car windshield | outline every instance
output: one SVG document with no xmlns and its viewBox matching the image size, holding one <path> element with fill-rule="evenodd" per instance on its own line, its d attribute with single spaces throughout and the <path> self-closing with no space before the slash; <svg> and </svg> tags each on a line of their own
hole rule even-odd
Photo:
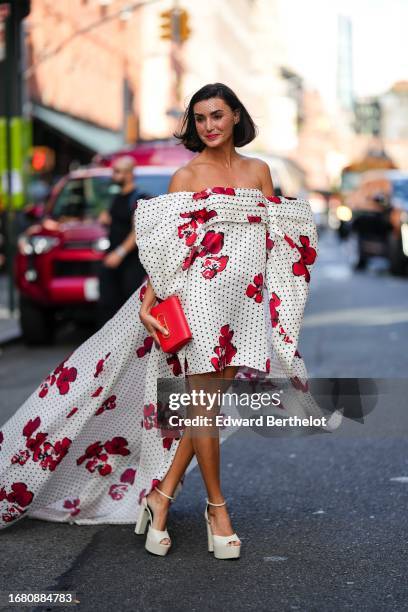
<svg viewBox="0 0 408 612">
<path fill-rule="evenodd" d="M 397 199 L 403 202 L 408 207 L 408 178 L 405 179 L 401 179 L 393 181 L 393 196 Z"/>
<path fill-rule="evenodd" d="M 341 191 L 347 193 L 352 191 L 358 187 L 361 181 L 361 173 L 357 172 L 343 172 L 341 179 Z"/>
<path fill-rule="evenodd" d="M 72 178 L 68 180 L 57 197 L 52 212 L 52 217 L 56 219 L 63 217 L 72 217 L 79 218 L 92 217 L 97 218 L 101 211 L 109 208 L 113 198 L 120 190 L 119 186 L 114 184 L 109 176 L 94 176 L 92 177 Z M 137 186 L 139 190 L 152 196 L 156 196 L 167 192 L 170 179 L 170 175 L 166 174 L 153 174 L 149 175 L 136 175 Z"/>
</svg>

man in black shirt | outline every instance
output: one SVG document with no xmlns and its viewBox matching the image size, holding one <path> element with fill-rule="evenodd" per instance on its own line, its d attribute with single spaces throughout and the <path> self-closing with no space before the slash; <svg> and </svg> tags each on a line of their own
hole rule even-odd
<svg viewBox="0 0 408 612">
<path fill-rule="evenodd" d="M 132 157 L 124 156 L 117 159 L 113 164 L 112 181 L 121 186 L 121 192 L 115 196 L 108 211 L 103 211 L 99 217 L 101 223 L 109 226 L 109 232 L 108 236 L 110 243 L 107 253 L 102 263 L 99 279 L 100 283 L 100 293 L 98 313 L 98 322 L 100 327 L 113 316 L 142 282 L 146 273 L 139 259 L 134 230 L 133 219 L 138 199 L 151 197 L 142 192 L 135 185 L 133 172 L 135 163 Z"/>
</svg>

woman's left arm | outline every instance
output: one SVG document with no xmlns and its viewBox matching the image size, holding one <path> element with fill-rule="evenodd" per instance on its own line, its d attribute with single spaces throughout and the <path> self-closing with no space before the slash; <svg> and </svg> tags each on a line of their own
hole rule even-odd
<svg viewBox="0 0 408 612">
<path fill-rule="evenodd" d="M 270 197 L 274 195 L 274 188 L 272 179 L 270 169 L 268 164 L 262 160 L 258 160 L 260 169 L 261 190 L 265 197 Z"/>
</svg>

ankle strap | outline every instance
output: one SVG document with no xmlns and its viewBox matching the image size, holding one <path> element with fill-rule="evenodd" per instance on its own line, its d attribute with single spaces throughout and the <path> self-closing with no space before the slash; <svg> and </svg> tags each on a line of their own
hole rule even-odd
<svg viewBox="0 0 408 612">
<path fill-rule="evenodd" d="M 208 504 L 212 506 L 219 507 L 226 505 L 226 501 L 224 499 L 224 502 L 218 504 L 210 502 L 207 497 L 206 501 L 207 503 Z"/>
<path fill-rule="evenodd" d="M 162 491 L 161 491 L 156 485 L 155 490 L 158 492 L 163 496 L 170 500 L 174 500 L 175 498 L 171 496 L 168 495 Z"/>
</svg>

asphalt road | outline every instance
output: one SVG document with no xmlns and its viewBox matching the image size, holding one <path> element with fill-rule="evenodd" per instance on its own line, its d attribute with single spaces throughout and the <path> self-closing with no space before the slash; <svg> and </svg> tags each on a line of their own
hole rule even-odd
<svg viewBox="0 0 408 612">
<path fill-rule="evenodd" d="M 235 527 L 243 543 L 240 560 L 220 562 L 207 552 L 203 515 L 205 495 L 197 467 L 187 474 L 185 487 L 172 508 L 168 526 L 174 547 L 166 558 L 157 558 L 144 551 L 144 536 L 135 536 L 131 525 L 80 526 L 25 519 L 0 533 L 0 591 L 34 590 L 41 591 L 75 590 L 80 610 L 173 610 L 177 611 L 221 609 L 279 611 L 408 610 L 407 562 L 408 538 L 408 459 L 407 448 L 408 340 L 407 279 L 391 278 L 382 262 L 375 262 L 366 273 L 353 273 L 349 266 L 349 251 L 329 235 L 321 237 L 319 262 L 312 277 L 310 296 L 299 346 L 311 377 L 361 377 L 378 378 L 379 395 L 374 410 L 366 416 L 364 424 L 346 419 L 333 434 L 322 433 L 299 437 L 265 438 L 255 434 L 228 437 L 222 448 L 223 484 Z M 20 344 L 4 348 L 0 357 L 0 424 L 7 419 L 57 363 L 83 340 L 76 330 L 66 330 L 55 347 L 29 350 Z M 44 606 L 24 610 L 49 610 Z M 21 609 L 5 606 L 1 610 Z"/>
</svg>

